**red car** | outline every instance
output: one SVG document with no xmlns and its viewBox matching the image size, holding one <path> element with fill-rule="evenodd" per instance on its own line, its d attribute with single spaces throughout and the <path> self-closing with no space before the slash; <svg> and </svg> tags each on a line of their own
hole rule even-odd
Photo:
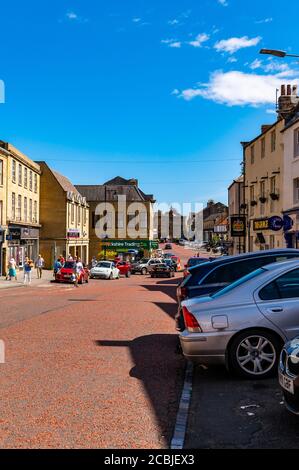
<svg viewBox="0 0 299 470">
<path fill-rule="evenodd" d="M 55 281 L 58 282 L 62 282 L 71 283 L 73 282 L 73 278 L 75 263 L 74 261 L 66 261 L 61 269 L 56 273 L 55 277 Z M 81 271 L 80 276 L 78 282 L 79 284 L 83 284 L 84 282 L 88 283 L 89 279 L 89 269 L 84 266 L 83 270 Z"/>
<path fill-rule="evenodd" d="M 131 276 L 132 268 L 131 264 L 127 262 L 123 262 L 121 261 L 116 264 L 117 269 L 119 269 L 120 273 L 120 275 L 125 275 L 123 276 L 129 277 Z"/>
</svg>

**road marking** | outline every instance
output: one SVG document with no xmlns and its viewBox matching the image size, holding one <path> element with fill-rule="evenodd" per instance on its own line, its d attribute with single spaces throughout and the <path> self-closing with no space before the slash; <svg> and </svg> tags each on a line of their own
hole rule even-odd
<svg viewBox="0 0 299 470">
<path fill-rule="evenodd" d="M 175 426 L 173 437 L 170 445 L 170 449 L 183 449 L 184 445 L 187 427 L 189 409 L 192 395 L 193 371 L 194 367 L 192 362 L 188 361 L 186 369 L 185 376 L 184 385 L 182 393 Z"/>
</svg>

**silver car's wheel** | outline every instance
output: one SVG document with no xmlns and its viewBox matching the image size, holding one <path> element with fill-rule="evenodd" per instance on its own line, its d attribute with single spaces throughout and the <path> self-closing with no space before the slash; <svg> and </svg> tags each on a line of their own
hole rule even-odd
<svg viewBox="0 0 299 470">
<path fill-rule="evenodd" d="M 276 372 L 281 345 L 276 336 L 266 332 L 259 332 L 256 330 L 238 335 L 232 342 L 229 356 L 230 364 L 235 372 L 239 375 L 249 378 L 264 378 L 269 376 Z"/>
</svg>

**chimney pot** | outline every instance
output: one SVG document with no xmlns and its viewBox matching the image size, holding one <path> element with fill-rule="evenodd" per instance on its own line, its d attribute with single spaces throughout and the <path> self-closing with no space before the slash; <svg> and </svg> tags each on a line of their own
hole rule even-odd
<svg viewBox="0 0 299 470">
<path fill-rule="evenodd" d="M 285 85 L 281 85 L 281 96 L 285 96 L 286 94 L 286 86 Z"/>
<path fill-rule="evenodd" d="M 297 85 L 293 85 L 292 90 L 292 94 L 295 96 L 297 96 L 298 86 Z"/>
<path fill-rule="evenodd" d="M 292 93 L 291 85 L 289 83 L 287 86 L 287 94 L 289 97 Z"/>
</svg>

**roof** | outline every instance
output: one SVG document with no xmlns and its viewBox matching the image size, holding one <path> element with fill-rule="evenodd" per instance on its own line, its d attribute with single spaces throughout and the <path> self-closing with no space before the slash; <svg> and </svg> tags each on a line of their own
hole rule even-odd
<svg viewBox="0 0 299 470">
<path fill-rule="evenodd" d="M 52 173 L 58 182 L 65 192 L 72 192 L 75 194 L 80 194 L 76 187 L 72 184 L 68 178 L 64 176 L 50 168 L 49 168 Z"/>
<path fill-rule="evenodd" d="M 124 195 L 128 201 L 139 202 L 143 202 L 147 201 L 154 202 L 154 196 L 151 194 L 145 194 L 138 186 L 138 181 L 135 179 L 131 179 L 127 180 L 119 176 L 107 182 L 102 185 L 76 185 L 77 190 L 90 202 L 116 201 L 116 195 Z"/>
</svg>

